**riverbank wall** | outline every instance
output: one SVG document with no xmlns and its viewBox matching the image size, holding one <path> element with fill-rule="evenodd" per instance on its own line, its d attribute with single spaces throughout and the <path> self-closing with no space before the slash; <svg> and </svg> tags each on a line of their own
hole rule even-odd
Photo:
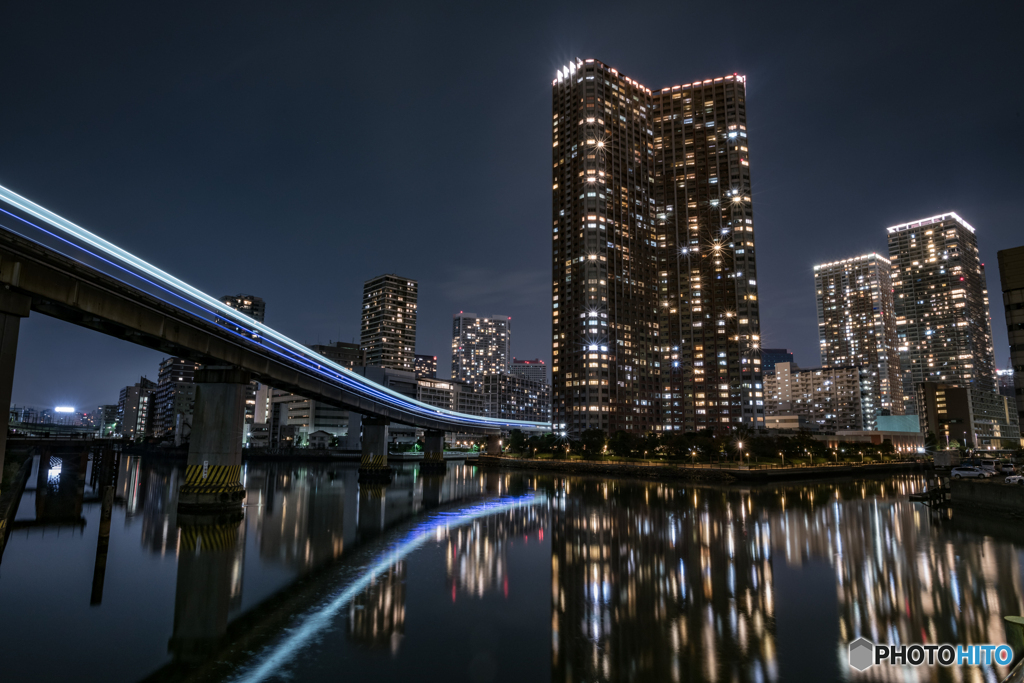
<svg viewBox="0 0 1024 683">
<path fill-rule="evenodd" d="M 959 479 L 950 481 L 950 504 L 955 508 L 961 508 L 978 511 L 992 512 L 1004 516 L 1024 518 L 1024 485 L 1005 484 L 1000 481 L 968 479 Z"/>
<path fill-rule="evenodd" d="M 760 468 L 756 467 L 708 467 L 667 464 L 646 464 L 642 463 L 553 460 L 539 460 L 496 456 L 482 455 L 477 458 L 468 460 L 466 464 L 555 472 L 569 474 L 613 476 L 664 479 L 681 479 L 703 481 L 757 483 L 810 479 L 814 478 L 859 476 L 918 471 L 922 470 L 922 465 L 914 462 L 794 467 Z"/>
</svg>

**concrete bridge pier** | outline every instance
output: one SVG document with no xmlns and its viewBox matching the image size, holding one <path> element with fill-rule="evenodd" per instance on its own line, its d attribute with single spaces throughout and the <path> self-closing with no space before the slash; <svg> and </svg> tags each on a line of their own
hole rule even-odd
<svg viewBox="0 0 1024 683">
<path fill-rule="evenodd" d="M 16 354 L 21 320 L 30 314 L 31 300 L 28 296 L 11 291 L 7 288 L 0 288 L 0 406 L 3 406 L 0 428 L 0 481 L 2 481 L 9 420 L 9 414 L 16 361 Z"/>
<path fill-rule="evenodd" d="M 488 435 L 486 445 L 485 453 L 488 455 L 501 455 L 502 440 L 500 435 Z"/>
<path fill-rule="evenodd" d="M 251 377 L 250 373 L 232 367 L 206 366 L 195 372 L 196 396 L 185 481 L 179 493 L 179 512 L 206 512 L 217 509 L 240 510 L 245 493 L 241 480 L 242 444 L 245 398 Z"/>
<path fill-rule="evenodd" d="M 360 480 L 377 479 L 391 480 L 392 470 L 388 463 L 388 433 L 389 419 L 365 416 L 362 419 L 363 430 L 361 463 L 359 470 Z"/>
<path fill-rule="evenodd" d="M 444 458 L 444 445 L 445 433 L 441 431 L 428 430 L 425 435 L 424 458 L 420 468 L 425 472 L 442 473 L 446 470 L 446 464 Z"/>
</svg>

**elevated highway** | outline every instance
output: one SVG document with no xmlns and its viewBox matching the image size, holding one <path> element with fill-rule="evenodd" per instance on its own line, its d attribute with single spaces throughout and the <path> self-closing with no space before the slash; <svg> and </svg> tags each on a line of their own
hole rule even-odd
<svg viewBox="0 0 1024 683">
<path fill-rule="evenodd" d="M 236 385 L 246 377 L 366 416 L 365 424 L 402 423 L 437 433 L 455 431 L 493 436 L 514 428 L 536 433 L 550 430 L 550 424 L 487 418 L 438 408 L 418 401 L 366 379 L 139 258 L 41 206 L 0 185 L 0 403 L 9 404 L 20 318 L 36 312 L 209 366 L 230 368 Z"/>
</svg>

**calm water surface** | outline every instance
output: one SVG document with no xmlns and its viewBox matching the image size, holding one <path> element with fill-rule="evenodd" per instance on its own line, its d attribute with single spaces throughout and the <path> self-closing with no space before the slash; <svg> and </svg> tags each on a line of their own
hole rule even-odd
<svg viewBox="0 0 1024 683">
<path fill-rule="evenodd" d="M 845 660 L 847 642 L 862 635 L 876 642 L 1004 643 L 1002 616 L 1024 614 L 1024 531 L 1016 524 L 957 514 L 938 514 L 905 498 L 925 485 L 921 476 L 760 486 L 708 486 L 553 476 L 450 465 L 446 476 L 403 471 L 389 487 L 359 486 L 355 468 L 337 464 L 249 463 L 246 468 L 247 507 L 238 519 L 184 519 L 175 513 L 184 467 L 156 459 L 38 456 L 0 567 L 0 681 L 25 681 L 645 681 L 1000 681 L 1008 671 L 1000 667 L 927 668 L 874 667 L 870 676 L 853 675 Z"/>
</svg>

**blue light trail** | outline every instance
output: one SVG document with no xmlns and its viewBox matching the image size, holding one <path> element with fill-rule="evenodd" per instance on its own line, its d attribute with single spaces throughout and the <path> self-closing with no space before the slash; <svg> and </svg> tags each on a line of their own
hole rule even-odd
<svg viewBox="0 0 1024 683">
<path fill-rule="evenodd" d="M 56 214 L 0 185 L 0 201 L 19 211 L 48 225 L 48 229 L 18 214 L 0 208 L 0 212 L 15 219 L 18 223 L 0 227 L 84 265 L 95 269 L 184 312 L 202 318 L 220 328 L 225 335 L 259 347 L 276 360 L 298 366 L 317 378 L 393 408 L 430 420 L 443 420 L 461 428 L 520 429 L 527 431 L 550 431 L 550 424 L 526 421 L 504 420 L 469 415 L 428 405 L 364 378 L 269 327 L 250 318 L 214 298 Z M 103 267 L 113 268 L 116 274 L 105 271 Z M 48 243 L 56 240 L 59 246 Z"/>
</svg>

